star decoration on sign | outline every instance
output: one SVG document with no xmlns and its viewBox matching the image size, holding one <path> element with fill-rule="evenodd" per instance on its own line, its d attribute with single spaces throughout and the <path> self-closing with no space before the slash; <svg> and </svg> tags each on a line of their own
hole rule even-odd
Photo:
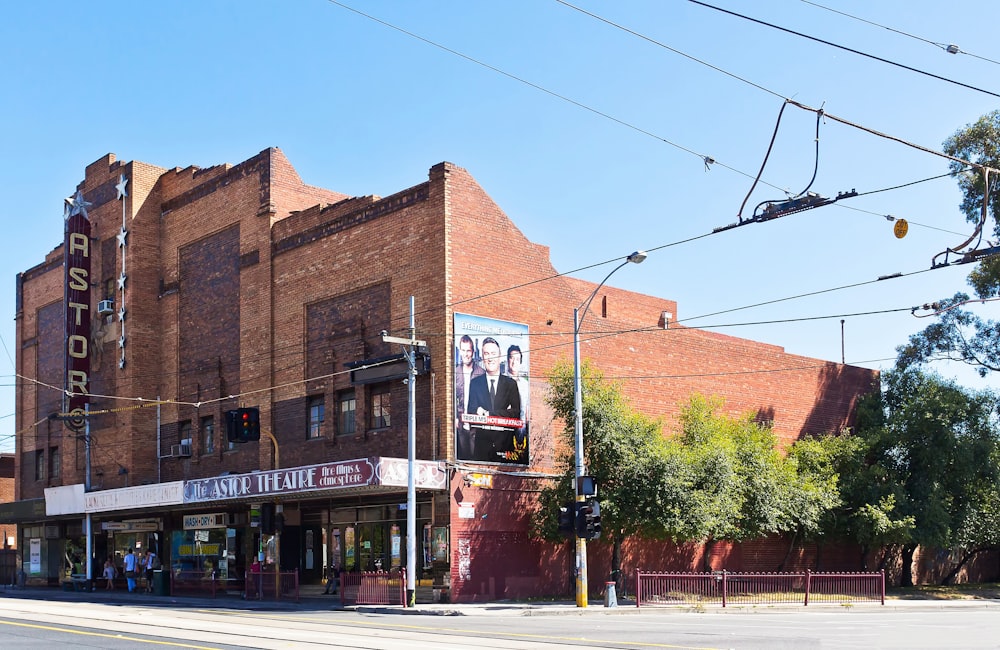
<svg viewBox="0 0 1000 650">
<path fill-rule="evenodd" d="M 78 189 L 74 196 L 66 199 L 66 203 L 70 206 L 69 216 L 73 216 L 80 214 L 89 219 L 86 209 L 94 204 L 85 200 L 82 191 Z"/>
<path fill-rule="evenodd" d="M 125 319 L 126 314 L 126 310 L 123 305 L 119 310 L 117 316 L 118 314 L 118 318 L 119 322 L 123 322 Z"/>
<path fill-rule="evenodd" d="M 125 247 L 127 243 L 126 240 L 128 232 L 123 226 L 117 236 L 118 243 L 120 248 Z"/>
<path fill-rule="evenodd" d="M 117 285 L 118 289 L 123 291 L 125 287 L 126 280 L 126 276 L 123 272 L 117 279 Z"/>
<path fill-rule="evenodd" d="M 124 349 L 126 339 L 124 335 L 123 335 L 118 339 L 118 344 L 120 349 Z"/>
<path fill-rule="evenodd" d="M 126 190 L 126 186 L 128 182 L 128 180 L 124 175 L 120 175 L 119 181 L 115 186 L 117 193 L 117 200 L 121 200 L 128 195 Z"/>
<path fill-rule="evenodd" d="M 118 366 L 119 366 L 119 369 L 124 369 L 125 365 L 125 360 L 124 356 L 120 358 Z"/>
</svg>

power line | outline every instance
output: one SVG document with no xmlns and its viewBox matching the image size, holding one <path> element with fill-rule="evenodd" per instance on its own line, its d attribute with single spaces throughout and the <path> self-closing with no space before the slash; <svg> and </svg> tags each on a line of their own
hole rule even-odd
<svg viewBox="0 0 1000 650">
<path fill-rule="evenodd" d="M 750 174 L 721 162 L 711 156 L 702 154 L 624 120 L 582 103 L 567 96 L 555 92 L 535 83 L 424 37 L 335 0 L 326 0 L 330 3 L 439 49 L 556 98 L 642 134 L 662 142 L 699 158 L 706 166 L 716 164 L 735 173 L 751 178 Z M 772 94 L 779 95 L 720 69 L 720 71 L 764 90 Z M 688 55 L 684 55 L 706 65 L 710 65 Z M 770 185 L 781 192 L 782 188 L 772 185 Z"/>
<path fill-rule="evenodd" d="M 948 44 L 937 42 L 921 37 L 890 27 L 841 11 L 837 10 L 809 0 L 800 0 L 805 3 L 873 26 L 874 26 L 935 46 L 951 54 L 963 54 L 995 64 L 1000 65 L 1000 62 L 965 51 L 955 44 Z"/>
<path fill-rule="evenodd" d="M 554 0 L 560 4 L 598 20 L 641 39 L 726 75 L 751 86 L 782 99 L 786 99 L 786 96 L 740 76 L 672 47 L 636 31 L 567 2 L 563 0 Z"/>
<path fill-rule="evenodd" d="M 909 66 L 831 42 L 741 14 L 696 0 L 688 0 L 689 2 L 759 24 L 804 38 L 875 60 L 965 88 L 1000 98 L 1000 94 L 980 88 Z"/>
</svg>

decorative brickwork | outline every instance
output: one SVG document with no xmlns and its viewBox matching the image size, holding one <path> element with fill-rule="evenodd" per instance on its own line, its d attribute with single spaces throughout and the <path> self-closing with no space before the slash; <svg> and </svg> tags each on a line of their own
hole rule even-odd
<svg viewBox="0 0 1000 650">
<path fill-rule="evenodd" d="M 562 427 L 545 403 L 547 370 L 572 356 L 573 311 L 594 289 L 594 284 L 560 275 L 549 260 L 548 247 L 529 241 L 465 169 L 446 162 L 432 166 L 425 180 L 385 198 L 353 197 L 304 184 L 279 149 L 268 149 L 240 164 L 166 169 L 137 161 L 121 164 L 110 154 L 88 166 L 80 188 L 91 207 L 100 284 L 117 276 L 123 250 L 115 242 L 124 214 L 128 226 L 127 343 L 120 366 L 118 330 L 102 316 L 93 320 L 93 407 L 94 471 L 103 473 L 103 489 L 160 481 L 185 480 L 272 469 L 278 461 L 268 437 L 229 449 L 225 439 L 225 411 L 242 405 L 260 407 L 262 430 L 278 439 L 281 468 L 376 456 L 406 458 L 408 386 L 400 379 L 352 386 L 347 364 L 399 355 L 403 347 L 383 341 L 383 334 L 408 337 L 411 295 L 416 303 L 416 338 L 427 341 L 431 372 L 416 379 L 416 458 L 450 461 L 448 491 L 421 493 L 420 526 L 447 527 L 447 561 L 435 563 L 435 571 L 448 571 L 453 597 L 462 601 L 565 593 L 572 565 L 566 548 L 529 539 L 529 517 L 545 476 L 557 471 Z M 666 436 L 673 432 L 676 414 L 693 392 L 724 396 L 729 413 L 750 412 L 770 422 L 785 443 L 809 433 L 833 432 L 850 423 L 856 399 L 876 380 L 873 371 L 786 354 L 781 347 L 665 324 L 663 313 L 679 315 L 675 301 L 603 287 L 581 327 L 582 355 L 621 384 L 637 409 L 664 420 Z M 530 460 L 528 468 L 454 463 L 454 312 L 527 325 L 531 341 Z M 48 414 L 60 409 L 63 362 L 61 246 L 18 277 L 17 369 L 30 379 L 17 394 L 18 499 L 42 496 L 44 486 L 83 483 L 82 445 Z M 319 522 L 326 511 L 376 505 L 397 517 L 404 490 L 302 500 L 302 521 Z M 54 445 L 63 445 L 62 475 L 35 482 L 30 460 Z M 701 561 L 696 549 L 656 546 L 633 549 L 636 557 L 660 557 L 660 566 Z M 338 432 L 338 395 L 354 390 L 355 431 Z M 318 437 L 308 437 L 310 399 L 321 401 L 326 415 Z M 388 427 L 371 420 L 372 405 L 388 393 Z M 288 523 L 288 552 L 306 554 L 297 523 Z M 190 426 L 191 456 L 171 457 L 184 426 Z M 215 424 L 214 450 L 208 454 L 200 427 L 210 417 Z M 754 565 L 772 563 L 780 551 L 753 549 Z M 129 179 L 129 195 L 118 201 L 113 192 L 121 174 Z M 493 479 L 477 488 L 469 476 L 482 471 Z M 733 548 L 718 544 L 718 552 L 736 559 Z M 232 508 L 245 521 L 245 503 Z"/>
</svg>

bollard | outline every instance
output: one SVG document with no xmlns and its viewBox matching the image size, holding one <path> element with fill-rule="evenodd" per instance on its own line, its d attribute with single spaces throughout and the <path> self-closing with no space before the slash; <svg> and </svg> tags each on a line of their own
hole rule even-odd
<svg viewBox="0 0 1000 650">
<path fill-rule="evenodd" d="M 616 595 L 616 586 L 614 581 L 606 582 L 604 606 L 607 607 L 617 607 L 618 605 Z"/>
</svg>

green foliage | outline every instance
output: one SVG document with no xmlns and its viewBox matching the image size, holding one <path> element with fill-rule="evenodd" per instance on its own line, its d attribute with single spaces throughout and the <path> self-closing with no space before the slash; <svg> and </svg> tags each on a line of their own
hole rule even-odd
<svg viewBox="0 0 1000 650">
<path fill-rule="evenodd" d="M 661 479 L 671 470 L 661 433 L 661 424 L 631 409 L 618 384 L 606 382 L 598 371 L 586 362 L 581 366 L 585 463 L 588 474 L 596 479 L 605 535 L 617 541 L 629 535 L 639 533 L 653 537 L 662 535 L 658 510 L 665 502 Z M 556 524 L 558 506 L 573 499 L 575 460 L 573 453 L 575 437 L 574 414 L 574 375 L 572 364 L 560 363 L 551 370 L 549 402 L 557 416 L 564 421 L 563 437 L 569 452 L 559 460 L 564 472 L 558 482 L 543 489 L 535 522 L 535 532 L 547 539 L 560 539 Z"/>
<path fill-rule="evenodd" d="M 981 376 L 1000 370 L 1000 322 L 982 319 L 959 305 L 969 298 L 965 293 L 956 293 L 952 298 L 941 300 L 938 319 L 922 331 L 911 336 L 907 344 L 898 348 L 897 369 L 902 370 L 931 361 L 943 359 L 955 360 L 974 366 Z M 944 152 L 956 158 L 1000 170 L 1000 109 L 983 116 L 976 122 L 956 131 L 944 144 Z M 977 223 L 983 218 L 984 195 L 986 191 L 986 174 L 981 168 L 971 169 L 959 162 L 951 162 L 950 166 L 962 193 L 960 208 L 970 222 Z M 978 297 L 984 299 L 1000 296 L 1000 257 L 994 256 L 979 262 L 969 274 L 968 280 Z M 1000 237 L 1000 175 L 992 171 L 989 176 L 989 192 L 987 216 L 983 228 L 984 235 L 991 231 Z"/>
<path fill-rule="evenodd" d="M 987 515 L 982 509 L 984 495 L 988 495 L 996 483 L 997 435 L 995 424 L 996 397 L 987 392 L 971 392 L 935 375 L 911 369 L 883 374 L 884 391 L 865 398 L 870 402 L 860 413 L 856 435 L 863 445 L 861 462 L 847 474 L 843 492 L 846 504 L 854 511 L 853 534 L 862 543 L 910 543 L 945 548 L 959 542 L 960 531 L 971 528 L 968 522 Z"/>
</svg>

